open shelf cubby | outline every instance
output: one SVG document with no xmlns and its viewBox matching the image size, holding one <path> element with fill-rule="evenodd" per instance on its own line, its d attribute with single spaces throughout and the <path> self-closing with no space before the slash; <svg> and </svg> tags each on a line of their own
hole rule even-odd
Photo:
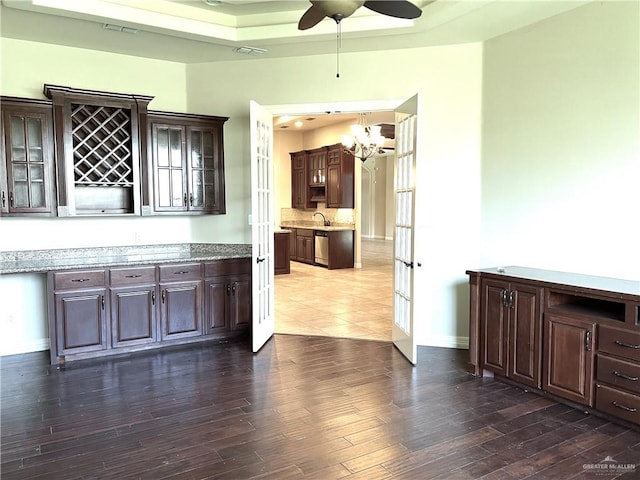
<svg viewBox="0 0 640 480">
<path fill-rule="evenodd" d="M 548 295 L 547 304 L 548 309 L 557 312 L 617 321 L 621 322 L 625 322 L 625 303 L 607 299 L 589 297 L 589 296 L 558 291 L 549 291 Z"/>
</svg>

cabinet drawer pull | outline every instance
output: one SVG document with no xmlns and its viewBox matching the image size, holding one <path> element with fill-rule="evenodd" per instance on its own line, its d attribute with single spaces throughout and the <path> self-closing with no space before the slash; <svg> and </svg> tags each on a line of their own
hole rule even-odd
<svg viewBox="0 0 640 480">
<path fill-rule="evenodd" d="M 142 276 L 143 275 L 137 274 L 133 275 L 126 275 L 125 278 L 138 278 Z"/>
<path fill-rule="evenodd" d="M 173 272 L 173 274 L 177 275 L 181 275 L 189 273 L 188 271 L 175 271 L 177 272 Z"/>
<path fill-rule="evenodd" d="M 501 293 L 501 298 L 503 307 L 507 307 L 508 306 L 507 301 L 507 295 L 508 293 L 506 289 L 503 289 Z"/>
<path fill-rule="evenodd" d="M 637 411 L 637 409 L 635 408 L 629 407 L 619 404 L 615 401 L 610 402 L 617 408 L 619 408 L 632 413 Z"/>
<path fill-rule="evenodd" d="M 616 377 L 622 378 L 626 380 L 633 381 L 637 381 L 640 379 L 636 376 L 629 376 L 625 374 L 620 373 L 616 371 L 612 371 L 613 375 L 618 376 Z"/>
<path fill-rule="evenodd" d="M 615 340 L 614 343 L 620 346 L 635 349 L 640 349 L 640 345 L 636 345 L 630 344 L 617 340 Z"/>
<path fill-rule="evenodd" d="M 590 351 L 591 349 L 591 333 L 590 331 L 586 331 L 585 338 L 585 349 L 586 351 Z"/>
<path fill-rule="evenodd" d="M 90 281 L 90 279 L 88 278 L 82 278 L 80 279 L 72 279 L 71 281 L 73 282 L 80 283 L 88 281 Z"/>
</svg>

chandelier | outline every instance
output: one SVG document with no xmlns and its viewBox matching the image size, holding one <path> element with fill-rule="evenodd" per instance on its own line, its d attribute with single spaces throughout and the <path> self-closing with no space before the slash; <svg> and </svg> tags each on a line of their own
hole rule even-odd
<svg viewBox="0 0 640 480">
<path fill-rule="evenodd" d="M 351 126 L 352 135 L 342 135 L 342 143 L 345 148 L 345 151 L 364 162 L 367 159 L 377 154 L 381 154 L 385 153 L 383 148 L 386 138 L 381 133 L 381 126 L 377 125 L 368 125 L 366 121 L 366 115 L 361 112 L 359 123 Z"/>
</svg>

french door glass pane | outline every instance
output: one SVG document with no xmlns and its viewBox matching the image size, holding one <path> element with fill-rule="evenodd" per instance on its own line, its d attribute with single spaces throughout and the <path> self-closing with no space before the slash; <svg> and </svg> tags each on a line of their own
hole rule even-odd
<svg viewBox="0 0 640 480">
<path fill-rule="evenodd" d="M 16 164 L 12 166 L 13 175 L 13 179 L 15 183 L 22 182 L 27 182 L 28 180 L 27 168 L 27 164 L 23 163 L 21 164 Z"/>
</svg>

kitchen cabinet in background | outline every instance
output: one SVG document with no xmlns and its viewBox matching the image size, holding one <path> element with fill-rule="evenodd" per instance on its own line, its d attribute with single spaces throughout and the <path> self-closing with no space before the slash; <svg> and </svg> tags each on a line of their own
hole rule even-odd
<svg viewBox="0 0 640 480">
<path fill-rule="evenodd" d="M 205 291 L 205 334 L 217 333 L 224 330 L 237 331 L 247 331 L 250 327 L 252 319 L 251 300 L 251 264 L 249 259 L 233 259 L 214 262 L 204 263 Z"/>
<path fill-rule="evenodd" d="M 327 160 L 326 193 L 326 208 L 354 208 L 354 156 L 346 151 L 341 143 L 332 146 L 328 147 Z"/>
<path fill-rule="evenodd" d="M 200 262 L 190 264 L 180 264 L 160 265 L 159 270 L 161 305 L 161 340 L 177 339 L 202 335 L 202 285 L 200 267 Z"/>
<path fill-rule="evenodd" d="M 290 274 L 290 239 L 291 233 L 287 230 L 274 233 L 274 274 Z"/>
</svg>

